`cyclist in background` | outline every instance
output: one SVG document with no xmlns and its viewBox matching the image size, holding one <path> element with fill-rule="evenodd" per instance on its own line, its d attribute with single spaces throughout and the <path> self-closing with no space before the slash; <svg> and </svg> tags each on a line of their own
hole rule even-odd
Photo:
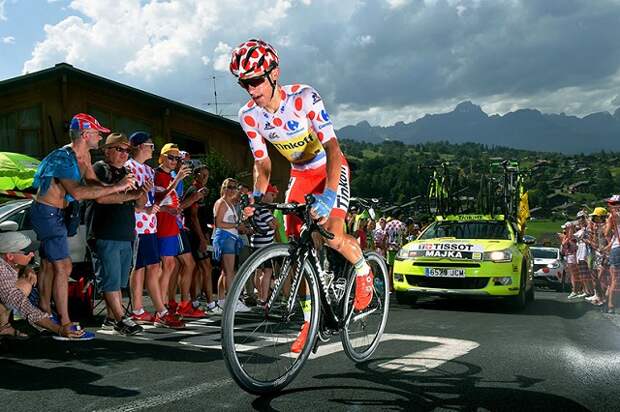
<svg viewBox="0 0 620 412">
<path fill-rule="evenodd" d="M 334 239 L 326 240 L 327 244 L 354 265 L 356 274 L 356 286 L 354 308 L 359 311 L 367 307 L 372 297 L 373 273 L 363 256 L 361 248 L 353 236 L 345 235 L 345 221 L 350 195 L 349 166 L 341 151 L 331 121 L 318 92 L 308 85 L 298 84 L 283 86 L 277 83 L 280 76 L 279 57 L 274 47 L 262 40 L 252 39 L 241 44 L 233 50 L 230 63 L 230 70 L 250 96 L 250 101 L 239 110 L 240 123 L 247 136 L 254 159 L 254 199 L 261 199 L 268 186 L 271 172 L 271 161 L 268 155 L 266 141 L 270 142 L 291 164 L 291 174 L 286 201 L 304 203 L 306 194 L 315 194 L 316 201 L 312 208 L 312 216 L 330 232 L 335 235 Z M 305 343 L 309 327 L 310 313 L 310 298 L 306 295 L 302 300 L 305 321 L 297 340 L 293 343 L 292 352 L 300 352 Z M 298 236 L 302 225 L 301 219 L 292 215 L 286 215 L 287 235 Z"/>
</svg>

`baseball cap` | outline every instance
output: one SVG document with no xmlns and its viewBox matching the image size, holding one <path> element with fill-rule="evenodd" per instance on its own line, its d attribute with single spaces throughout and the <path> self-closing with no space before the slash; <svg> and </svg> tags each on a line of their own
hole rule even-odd
<svg viewBox="0 0 620 412">
<path fill-rule="evenodd" d="M 162 148 L 160 154 L 163 155 L 164 155 L 170 152 L 175 152 L 179 155 L 180 151 L 177 144 L 173 143 L 166 143 Z"/>
<path fill-rule="evenodd" d="M 106 139 L 104 145 L 102 145 L 102 148 L 115 147 L 113 146 L 124 145 L 130 146 L 129 140 L 128 140 L 126 135 L 121 133 L 111 133 Z"/>
<path fill-rule="evenodd" d="M 10 231 L 11 232 L 0 232 L 0 253 L 13 253 L 21 251 L 27 252 L 31 251 L 30 247 L 32 242 L 31 239 L 22 233 Z"/>
<path fill-rule="evenodd" d="M 620 205 L 620 195 L 618 194 L 616 194 L 607 199 L 607 203 L 610 205 Z"/>
<path fill-rule="evenodd" d="M 132 146 L 139 146 L 139 145 L 144 143 L 150 139 L 151 139 L 151 135 L 149 133 L 142 131 L 137 131 L 133 133 L 129 136 L 129 141 Z"/>
<path fill-rule="evenodd" d="M 90 129 L 109 134 L 110 130 L 100 125 L 96 118 L 88 114 L 84 113 L 79 113 L 74 115 L 71 121 L 70 126 L 70 130 L 86 130 Z"/>
<path fill-rule="evenodd" d="M 603 217 L 607 216 L 608 212 L 607 211 L 604 207 L 596 207 L 592 213 L 591 212 L 590 216 L 595 217 Z"/>
<path fill-rule="evenodd" d="M 279 192 L 276 186 L 269 184 L 268 185 L 266 191 L 266 193 L 271 193 L 278 194 Z"/>
</svg>

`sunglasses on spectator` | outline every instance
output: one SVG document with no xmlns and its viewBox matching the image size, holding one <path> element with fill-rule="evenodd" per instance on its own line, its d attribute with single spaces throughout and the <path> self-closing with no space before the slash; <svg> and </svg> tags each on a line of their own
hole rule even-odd
<svg viewBox="0 0 620 412">
<path fill-rule="evenodd" d="M 166 156 L 168 160 L 173 161 L 178 161 L 182 159 L 182 157 L 178 156 L 170 155 L 168 155 Z"/>
<path fill-rule="evenodd" d="M 225 187 L 228 189 L 231 190 L 236 190 L 240 189 L 236 186 L 232 186 L 230 185 Z"/>
<path fill-rule="evenodd" d="M 266 73 L 266 74 L 257 77 L 246 79 L 239 79 L 238 82 L 244 89 L 248 89 L 251 85 L 254 88 L 258 87 L 263 84 L 263 83 L 266 79 L 266 76 L 270 73 Z"/>
<path fill-rule="evenodd" d="M 152 150 L 153 150 L 155 146 L 154 143 L 143 143 L 143 145 L 151 149 Z"/>
<path fill-rule="evenodd" d="M 124 153 L 128 154 L 132 151 L 131 150 L 130 148 L 123 148 L 118 146 L 113 148 L 120 153 Z"/>
</svg>

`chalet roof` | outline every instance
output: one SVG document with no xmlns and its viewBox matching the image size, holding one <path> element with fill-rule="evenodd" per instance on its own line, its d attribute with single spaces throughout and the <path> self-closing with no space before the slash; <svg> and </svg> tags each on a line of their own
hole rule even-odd
<svg viewBox="0 0 620 412">
<path fill-rule="evenodd" d="M 56 75 L 69 74 L 102 84 L 109 88 L 116 88 L 128 93 L 140 96 L 142 98 L 147 99 L 177 110 L 187 112 L 198 117 L 202 117 L 211 121 L 217 122 L 224 126 L 239 128 L 239 123 L 234 121 L 197 108 L 192 106 L 169 99 L 114 81 L 83 70 L 78 69 L 71 65 L 63 62 L 57 64 L 53 67 L 35 72 L 0 81 L 0 89 L 6 87 L 12 87 L 38 80 L 44 79 Z"/>
</svg>

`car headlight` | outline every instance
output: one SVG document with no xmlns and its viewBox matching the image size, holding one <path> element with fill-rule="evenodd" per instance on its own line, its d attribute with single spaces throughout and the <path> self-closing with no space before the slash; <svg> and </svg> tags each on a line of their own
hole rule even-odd
<svg viewBox="0 0 620 412">
<path fill-rule="evenodd" d="M 485 252 L 484 255 L 483 259 L 487 261 L 500 262 L 507 262 L 512 260 L 512 253 L 510 250 L 506 249 L 506 250 L 495 251 L 489 252 Z"/>
<path fill-rule="evenodd" d="M 548 268 L 555 269 L 559 268 L 559 262 L 555 261 L 557 262 L 552 263 L 547 265 Z"/>
</svg>

